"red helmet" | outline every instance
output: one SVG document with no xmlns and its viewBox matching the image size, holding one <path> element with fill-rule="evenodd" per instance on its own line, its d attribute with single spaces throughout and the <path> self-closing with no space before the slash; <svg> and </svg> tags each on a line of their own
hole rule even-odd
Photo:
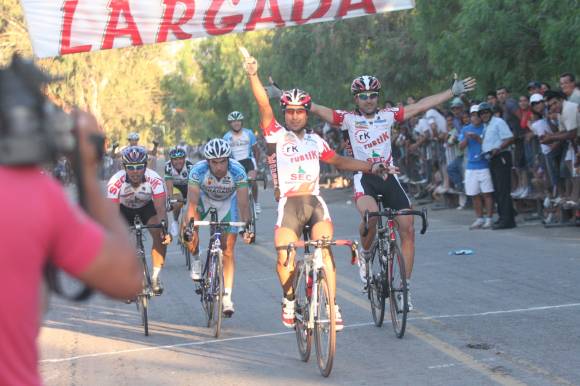
<svg viewBox="0 0 580 386">
<path fill-rule="evenodd" d="M 283 92 L 280 98 L 280 107 L 284 110 L 289 106 L 299 106 L 303 107 L 307 110 L 310 110 L 312 101 L 310 95 L 304 91 L 296 88 L 289 90 Z"/>
<path fill-rule="evenodd" d="M 381 84 L 379 80 L 375 77 L 370 75 L 364 75 L 359 77 L 355 78 L 351 84 L 351 91 L 353 95 L 356 95 L 363 92 L 379 92 L 381 88 Z"/>
</svg>

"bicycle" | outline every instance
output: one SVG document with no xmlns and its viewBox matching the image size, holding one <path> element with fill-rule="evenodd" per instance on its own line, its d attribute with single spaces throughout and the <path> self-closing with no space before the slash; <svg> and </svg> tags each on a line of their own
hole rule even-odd
<svg viewBox="0 0 580 386">
<path fill-rule="evenodd" d="M 250 242 L 251 244 L 255 243 L 256 235 L 256 222 L 257 218 L 255 210 L 255 203 L 253 195 L 251 185 L 252 187 L 252 182 L 263 181 L 263 186 L 265 191 L 267 184 L 267 179 L 264 177 L 258 177 L 254 178 L 247 178 L 250 185 L 248 191 L 250 219 L 248 226 L 248 230 L 253 234 L 253 236 Z"/>
<path fill-rule="evenodd" d="M 137 214 L 134 219 L 134 225 L 129 228 L 131 231 L 135 231 L 137 255 L 142 264 L 144 276 L 143 279 L 143 288 L 141 293 L 137 294 L 135 301 L 137 309 L 140 313 L 145 336 L 149 336 L 148 315 L 148 307 L 149 299 L 155 295 L 152 288 L 152 282 L 149 267 L 146 258 L 143 242 L 143 229 L 161 229 L 164 234 L 167 232 L 167 227 L 165 222 L 163 219 L 160 224 L 153 224 L 149 225 L 143 224 L 139 216 Z"/>
<path fill-rule="evenodd" d="M 187 225 L 184 237 L 185 241 L 190 242 L 195 226 L 210 226 L 210 237 L 206 260 L 201 279 L 196 287 L 196 293 L 201 296 L 202 307 L 206 314 L 208 328 L 213 326 L 214 330 L 214 335 L 217 339 L 221 333 L 222 313 L 222 307 L 224 291 L 223 264 L 223 253 L 220 240 L 222 227 L 246 227 L 246 222 L 228 222 L 218 221 L 217 216 L 217 210 L 211 207 L 209 210 L 211 221 L 196 221 L 192 218 Z"/>
<path fill-rule="evenodd" d="M 395 221 L 395 217 L 403 215 L 412 215 L 421 216 L 422 222 L 421 235 L 427 231 L 427 211 L 424 207 L 421 211 L 407 209 L 397 210 L 382 207 L 382 195 L 377 195 L 376 200 L 380 210 L 376 212 L 365 211 L 364 220 L 364 235 L 368 234 L 368 222 L 370 217 L 378 217 L 376 237 L 371 247 L 371 257 L 366 263 L 367 294 L 370 302 L 373 319 L 376 326 L 381 328 L 384 318 L 386 300 L 388 296 L 392 324 L 397 337 L 402 338 L 405 332 L 408 309 L 408 292 L 405 263 L 397 242 L 397 237 Z M 386 217 L 386 225 L 383 224 L 383 217 Z"/>
<path fill-rule="evenodd" d="M 336 346 L 335 305 L 335 295 L 328 284 L 326 276 L 322 250 L 334 245 L 341 246 L 347 246 L 351 248 L 352 258 L 351 264 L 355 264 L 358 258 L 357 249 L 358 243 L 348 240 L 331 240 L 327 238 L 311 241 L 304 232 L 305 239 L 283 246 L 278 246 L 277 250 L 287 250 L 287 258 L 284 265 L 288 266 L 290 253 L 300 247 L 305 247 L 303 259 L 297 262 L 294 272 L 293 289 L 295 300 L 295 329 L 299 354 L 302 361 L 307 362 L 310 357 L 312 341 L 312 335 L 314 335 L 317 357 L 317 363 L 322 376 L 328 377 L 332 369 Z M 314 252 L 310 252 L 310 247 L 314 247 Z"/>
<path fill-rule="evenodd" d="M 184 255 L 185 259 L 185 264 L 188 271 L 191 271 L 191 254 L 189 250 L 186 246 L 182 239 L 181 234 L 179 235 L 178 241 L 181 251 Z M 168 199 L 167 204 L 168 212 L 170 212 L 174 209 L 172 205 L 178 203 L 182 203 L 183 205 L 180 212 L 179 219 L 183 219 L 184 214 L 186 210 L 186 206 L 187 200 L 185 199 Z"/>
</svg>

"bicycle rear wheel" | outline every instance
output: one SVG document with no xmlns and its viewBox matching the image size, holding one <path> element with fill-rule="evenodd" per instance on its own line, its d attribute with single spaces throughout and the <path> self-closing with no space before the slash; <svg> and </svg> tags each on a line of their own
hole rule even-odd
<svg viewBox="0 0 580 386">
<path fill-rule="evenodd" d="M 315 320 L 314 335 L 316 346 L 318 367 L 321 373 L 324 377 L 328 377 L 332 369 L 336 345 L 335 312 L 334 296 L 328 284 L 326 277 L 325 270 L 321 269 L 318 273 L 317 307 Z"/>
<path fill-rule="evenodd" d="M 391 318 L 396 337 L 401 338 L 404 336 L 406 325 L 408 309 L 408 293 L 406 277 L 405 263 L 403 257 L 397 244 L 395 243 L 389 256 L 389 265 L 388 269 L 389 279 L 388 278 L 390 292 L 389 301 Z"/>
<path fill-rule="evenodd" d="M 295 329 L 299 354 L 302 361 L 307 362 L 309 359 L 311 351 L 312 337 L 312 330 L 307 328 L 310 315 L 310 297 L 312 285 L 311 278 L 309 284 L 308 281 L 309 276 L 305 270 L 303 261 L 299 261 L 296 265 L 293 286 L 293 291 L 295 298 L 295 314 L 296 320 Z"/>
<path fill-rule="evenodd" d="M 381 327 L 383 323 L 385 310 L 386 278 L 386 272 L 381 254 L 383 253 L 383 249 L 379 247 L 379 242 L 375 241 L 372 246 L 370 259 L 367 263 L 367 281 L 368 297 L 370 302 L 373 319 L 376 326 Z"/>
</svg>

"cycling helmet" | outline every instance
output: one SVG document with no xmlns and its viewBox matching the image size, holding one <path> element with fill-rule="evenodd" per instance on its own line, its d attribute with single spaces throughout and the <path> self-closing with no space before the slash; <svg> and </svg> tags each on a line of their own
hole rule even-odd
<svg viewBox="0 0 580 386">
<path fill-rule="evenodd" d="M 310 95 L 304 91 L 296 88 L 295 89 L 287 90 L 283 92 L 280 98 L 280 107 L 284 110 L 289 106 L 299 106 L 303 107 L 307 110 L 310 110 L 312 101 Z"/>
<path fill-rule="evenodd" d="M 140 146 L 129 146 L 122 151 L 122 161 L 124 165 L 131 164 L 146 164 L 148 156 L 147 155 L 147 151 L 144 147 Z"/>
<path fill-rule="evenodd" d="M 140 139 L 139 134 L 135 132 L 131 132 L 130 134 L 129 132 L 127 139 L 130 141 L 138 141 Z"/>
<path fill-rule="evenodd" d="M 354 79 L 351 84 L 351 91 L 353 95 L 356 95 L 363 92 L 379 92 L 381 88 L 381 84 L 379 80 L 375 77 L 370 75 L 364 75 Z"/>
<path fill-rule="evenodd" d="M 185 150 L 182 148 L 178 146 L 174 146 L 176 147 L 171 148 L 169 152 L 169 155 L 170 159 L 181 158 L 185 157 L 186 155 Z"/>
<path fill-rule="evenodd" d="M 205 146 L 204 151 L 204 155 L 206 159 L 213 159 L 230 157 L 231 153 L 231 149 L 229 143 L 223 139 L 219 138 L 215 138 L 210 140 Z"/>
<path fill-rule="evenodd" d="M 232 111 L 234 112 L 229 113 L 227 117 L 227 121 L 229 122 L 234 121 L 242 121 L 244 118 L 243 114 L 241 112 L 237 111 Z"/>
</svg>

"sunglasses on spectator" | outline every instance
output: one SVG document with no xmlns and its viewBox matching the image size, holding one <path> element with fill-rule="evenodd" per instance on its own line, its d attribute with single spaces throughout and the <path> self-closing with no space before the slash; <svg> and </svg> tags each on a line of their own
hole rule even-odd
<svg viewBox="0 0 580 386">
<path fill-rule="evenodd" d="M 379 93 L 375 92 L 372 92 L 368 93 L 361 93 L 357 95 L 359 99 L 365 101 L 369 99 L 374 99 L 378 98 Z"/>
<path fill-rule="evenodd" d="M 145 168 L 145 164 L 135 164 L 131 165 L 125 165 L 126 169 L 130 171 L 137 171 L 144 170 Z"/>
</svg>

